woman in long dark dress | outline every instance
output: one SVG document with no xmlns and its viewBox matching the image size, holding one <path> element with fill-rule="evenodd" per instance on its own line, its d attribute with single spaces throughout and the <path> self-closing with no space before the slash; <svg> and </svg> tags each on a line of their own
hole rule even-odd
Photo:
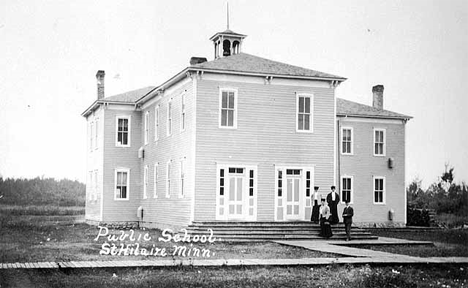
<svg viewBox="0 0 468 288">
<path fill-rule="evenodd" d="M 320 208 L 319 201 L 319 197 L 318 192 L 319 188 L 320 187 L 316 186 L 314 187 L 314 191 L 311 197 L 311 198 L 313 205 L 311 219 L 312 222 L 317 223 L 319 222 L 319 206 Z"/>
<path fill-rule="evenodd" d="M 330 223 L 330 209 L 327 204 L 325 200 L 326 199 L 321 199 L 320 214 L 320 223 L 321 229 L 320 236 L 322 237 L 329 238 L 333 236 Z"/>
</svg>

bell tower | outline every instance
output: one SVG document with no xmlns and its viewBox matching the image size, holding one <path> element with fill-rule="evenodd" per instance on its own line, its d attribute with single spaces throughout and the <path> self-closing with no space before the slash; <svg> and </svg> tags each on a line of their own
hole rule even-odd
<svg viewBox="0 0 468 288">
<path fill-rule="evenodd" d="M 225 57 L 237 54 L 241 52 L 241 49 L 243 40 L 247 35 L 236 33 L 229 29 L 229 7 L 227 4 L 227 28 L 225 31 L 217 33 L 210 38 L 214 45 L 214 56 L 216 60 L 221 57 Z"/>
</svg>

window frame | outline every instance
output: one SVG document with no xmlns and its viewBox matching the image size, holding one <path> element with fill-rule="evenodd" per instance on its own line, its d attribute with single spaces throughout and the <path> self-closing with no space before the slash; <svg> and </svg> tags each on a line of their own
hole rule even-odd
<svg viewBox="0 0 468 288">
<path fill-rule="evenodd" d="M 350 204 L 353 204 L 354 194 L 354 177 L 349 175 L 343 175 L 341 176 L 340 189 L 340 202 L 343 204 L 345 204 L 345 200 L 343 196 L 343 192 L 344 188 L 343 181 L 345 179 L 350 179 L 351 181 L 349 190 L 350 192 Z"/>
<path fill-rule="evenodd" d="M 154 165 L 153 178 L 153 198 L 158 198 L 158 193 L 157 195 L 158 190 L 157 188 L 159 180 L 159 175 L 158 171 L 159 163 L 155 163 Z"/>
<path fill-rule="evenodd" d="M 180 160 L 179 173 L 180 178 L 179 181 L 179 186 L 180 184 L 179 191 L 179 198 L 183 198 L 185 197 L 186 179 L 186 166 L 185 168 L 186 163 L 185 158 L 184 158 Z"/>
<path fill-rule="evenodd" d="M 94 123 L 94 133 L 93 138 L 94 136 L 94 150 L 97 150 L 98 148 L 98 130 L 99 130 L 98 128 L 99 118 L 95 118 Z"/>
<path fill-rule="evenodd" d="M 181 112 L 180 127 L 180 131 L 182 132 L 186 130 L 186 94 L 184 91 L 181 95 Z"/>
<path fill-rule="evenodd" d="M 172 162 L 170 159 L 166 164 L 166 195 L 165 193 L 166 198 L 170 198 L 172 190 L 173 183 L 171 183 L 172 166 Z"/>
<path fill-rule="evenodd" d="M 373 200 L 373 204 L 378 205 L 385 205 L 386 203 L 386 180 L 384 176 L 373 176 L 373 184 L 372 182 L 373 187 L 372 192 L 373 190 L 373 194 L 372 196 Z M 382 202 L 376 202 L 375 199 L 376 191 L 377 193 L 376 186 L 376 180 L 382 180 Z"/>
<path fill-rule="evenodd" d="M 130 194 L 130 169 L 128 168 L 116 168 L 114 174 L 114 200 L 117 201 L 127 201 L 131 198 L 129 196 Z M 117 176 L 119 172 L 126 173 L 127 173 L 127 178 L 126 185 L 127 189 L 126 192 L 126 198 L 117 198 L 116 189 L 117 191 L 117 181 L 118 177 Z"/>
<path fill-rule="evenodd" d="M 310 93 L 296 93 L 296 113 L 295 118 L 296 118 L 295 122 L 296 132 L 301 133 L 313 133 L 314 131 L 314 94 Z M 309 119 L 309 130 L 299 129 L 299 102 L 301 97 L 308 98 L 310 99 L 310 112 L 308 113 L 310 118 Z M 308 114 L 304 112 L 300 114 Z"/>
<path fill-rule="evenodd" d="M 167 136 L 171 136 L 173 131 L 172 132 L 173 126 L 173 111 L 172 102 L 172 98 L 168 100 L 167 105 L 167 111 L 166 134 Z"/>
<path fill-rule="evenodd" d="M 386 155 L 386 129 L 384 128 L 374 128 L 373 131 L 373 148 L 372 146 L 373 152 L 373 156 L 380 157 L 385 157 Z M 375 154 L 376 150 L 375 148 L 377 143 L 376 140 L 376 132 L 383 132 L 382 154 Z"/>
<path fill-rule="evenodd" d="M 236 88 L 224 87 L 220 87 L 219 90 L 219 105 L 218 110 L 219 116 L 218 123 L 218 127 L 222 129 L 237 129 L 238 125 L 237 126 L 238 112 L 238 89 Z M 231 108 L 223 108 L 222 105 L 222 97 L 223 92 L 228 92 L 226 93 L 233 92 L 234 94 L 234 100 L 233 117 L 233 125 L 231 126 L 223 126 L 222 123 L 222 113 L 223 109 L 231 110 L 229 109 Z M 229 98 L 229 94 L 228 93 L 228 98 Z M 229 103 L 229 99 L 228 100 Z"/>
<path fill-rule="evenodd" d="M 146 165 L 144 166 L 143 181 L 143 199 L 147 199 L 148 197 L 147 193 L 148 191 L 149 169 L 148 165 Z"/>
<path fill-rule="evenodd" d="M 342 126 L 341 128 L 340 150 L 341 155 L 354 155 L 354 134 L 353 127 L 346 126 Z M 349 152 L 345 152 L 343 151 L 344 143 L 344 131 L 346 130 L 350 130 L 350 136 L 351 138 L 349 142 L 350 144 L 350 150 Z M 347 141 L 346 143 L 348 143 Z"/>
<path fill-rule="evenodd" d="M 131 116 L 129 115 L 120 115 L 116 116 L 115 138 L 115 146 L 118 147 L 131 147 Z M 126 144 L 119 144 L 118 139 L 119 132 L 118 130 L 119 128 L 118 123 L 120 119 L 126 119 L 128 122 L 128 132 L 127 130 L 128 135 L 127 137 L 128 143 Z M 124 133 L 123 131 L 120 133 Z"/>
<path fill-rule="evenodd" d="M 146 111 L 144 115 L 144 145 L 147 145 L 149 141 L 149 128 L 150 116 L 150 112 L 148 111 Z"/>
<path fill-rule="evenodd" d="M 154 140 L 157 141 L 159 140 L 160 124 L 160 105 L 156 105 L 155 110 L 155 125 Z"/>
<path fill-rule="evenodd" d="M 89 126 L 90 131 L 89 132 L 89 151 L 92 152 L 93 152 L 94 144 L 94 120 L 92 121 L 90 121 Z"/>
</svg>

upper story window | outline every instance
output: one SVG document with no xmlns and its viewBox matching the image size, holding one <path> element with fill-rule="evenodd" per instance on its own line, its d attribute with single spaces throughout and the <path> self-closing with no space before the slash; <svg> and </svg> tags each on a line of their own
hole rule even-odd
<svg viewBox="0 0 468 288">
<path fill-rule="evenodd" d="M 384 204 L 385 202 L 385 178 L 383 177 L 374 177 L 374 204 Z"/>
<path fill-rule="evenodd" d="M 115 172 L 115 195 L 114 199 L 117 200 L 128 200 L 129 198 L 129 176 L 130 170 L 128 169 L 116 169 Z"/>
<path fill-rule="evenodd" d="M 341 192 L 341 202 L 345 203 L 347 201 L 352 202 L 352 193 L 353 177 L 349 176 L 344 176 L 340 179 L 342 179 Z"/>
<path fill-rule="evenodd" d="M 219 127 L 226 128 L 237 128 L 237 97 L 238 93 L 236 89 L 230 89 L 224 88 L 220 90 L 220 105 L 219 103 L 220 111 L 220 120 Z"/>
<path fill-rule="evenodd" d="M 118 116 L 116 119 L 116 146 L 123 147 L 130 147 L 130 127 L 131 123 L 130 118 L 129 116 Z"/>
<path fill-rule="evenodd" d="M 341 132 L 341 153 L 347 155 L 352 155 L 353 153 L 353 129 L 350 127 L 342 127 Z"/>
<path fill-rule="evenodd" d="M 172 134 L 172 103 L 172 99 L 168 101 L 167 112 L 167 136 L 173 135 Z"/>
<path fill-rule="evenodd" d="M 159 167 L 158 163 L 155 163 L 154 166 L 154 189 L 153 194 L 154 192 L 154 198 L 158 198 L 158 193 L 157 195 L 158 189 L 159 176 L 158 165 Z"/>
<path fill-rule="evenodd" d="M 313 94 L 301 94 L 297 93 L 297 106 L 296 104 L 297 111 L 297 121 L 296 125 L 297 129 L 296 131 L 301 132 L 313 132 Z"/>
<path fill-rule="evenodd" d="M 149 112 L 148 110 L 145 114 L 144 121 L 144 143 L 145 145 L 148 144 L 149 134 Z"/>
<path fill-rule="evenodd" d="M 184 197 L 185 193 L 185 159 L 182 159 L 180 162 L 180 197 Z"/>
<path fill-rule="evenodd" d="M 186 97 L 185 93 L 182 93 L 181 98 L 181 131 L 184 131 L 186 127 Z"/>
<path fill-rule="evenodd" d="M 98 132 L 99 122 L 99 118 L 96 118 L 94 122 L 94 136 L 93 134 L 94 148 L 92 149 L 98 149 Z"/>
<path fill-rule="evenodd" d="M 159 138 L 160 122 L 160 107 L 158 104 L 155 108 L 155 140 L 156 142 Z"/>
<path fill-rule="evenodd" d="M 385 156 L 386 150 L 386 140 L 385 129 L 374 129 L 374 156 Z"/>
<path fill-rule="evenodd" d="M 89 127 L 89 150 L 92 152 L 94 145 L 94 122 L 90 122 Z"/>
<path fill-rule="evenodd" d="M 143 190 L 143 199 L 145 199 L 147 198 L 147 194 L 148 180 L 149 167 L 146 165 L 144 168 Z"/>
</svg>

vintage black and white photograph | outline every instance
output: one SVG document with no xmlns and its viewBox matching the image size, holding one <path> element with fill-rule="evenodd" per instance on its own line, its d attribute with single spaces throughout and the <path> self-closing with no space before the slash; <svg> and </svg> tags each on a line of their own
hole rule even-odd
<svg viewBox="0 0 468 288">
<path fill-rule="evenodd" d="M 0 287 L 468 287 L 468 112 L 468 0 L 377 0 L 220 1 L 152 0 L 123 1 L 3 0 L 0 4 L 0 252 Z"/>
</svg>

